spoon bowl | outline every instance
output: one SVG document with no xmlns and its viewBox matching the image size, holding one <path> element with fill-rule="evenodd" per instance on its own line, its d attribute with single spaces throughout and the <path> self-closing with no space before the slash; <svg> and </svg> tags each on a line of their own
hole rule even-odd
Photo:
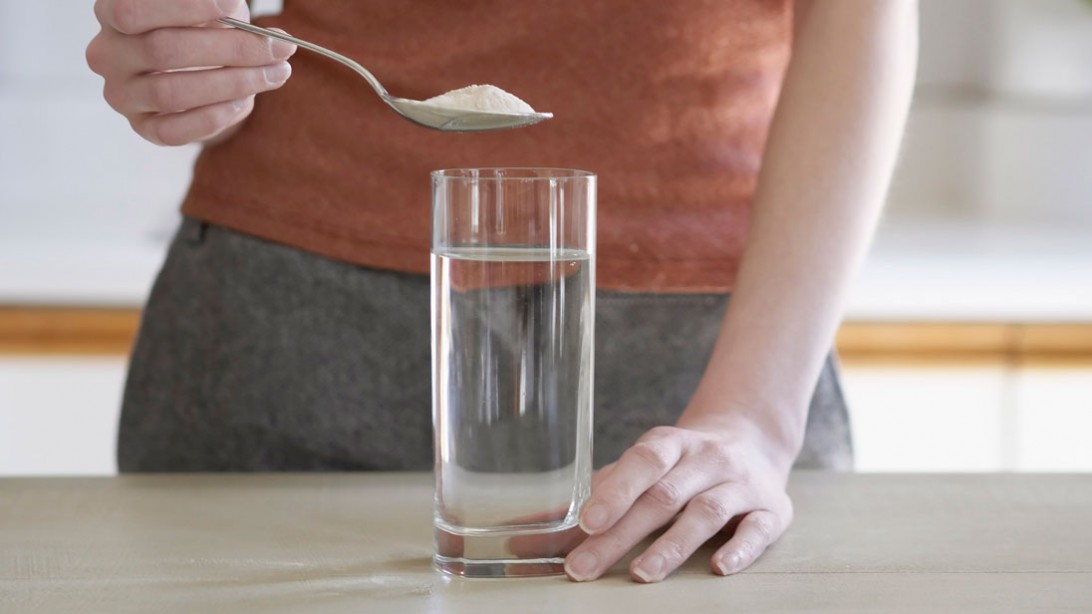
<svg viewBox="0 0 1092 614">
<path fill-rule="evenodd" d="M 446 131 L 470 132 L 475 131 L 488 131 L 529 126 L 552 117 L 552 113 L 519 113 L 488 111 L 447 107 L 431 104 L 427 102 L 388 96 L 383 100 L 397 112 L 412 122 L 425 127 Z"/>
<path fill-rule="evenodd" d="M 429 103 L 390 95 L 382 84 L 368 70 L 352 59 L 323 47 L 278 31 L 265 28 L 232 18 L 220 18 L 220 23 L 252 33 L 289 42 L 344 64 L 363 77 L 384 102 L 396 112 L 413 123 L 431 129 L 450 132 L 465 132 L 488 131 L 526 127 L 552 117 L 551 113 L 536 112 L 532 113 L 490 111 L 482 110 L 446 107 Z"/>
</svg>

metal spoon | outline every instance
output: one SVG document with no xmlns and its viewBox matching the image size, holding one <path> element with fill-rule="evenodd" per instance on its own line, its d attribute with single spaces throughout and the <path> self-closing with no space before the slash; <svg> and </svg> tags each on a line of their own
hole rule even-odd
<svg viewBox="0 0 1092 614">
<path fill-rule="evenodd" d="M 497 112 L 450 108 L 390 95 L 380 82 L 366 69 L 354 60 L 320 46 L 283 33 L 231 18 L 221 18 L 218 22 L 252 33 L 289 42 L 344 64 L 362 76 L 386 104 L 410 121 L 424 127 L 444 131 L 488 131 L 529 126 L 552 117 L 552 113 L 531 113 Z"/>
</svg>

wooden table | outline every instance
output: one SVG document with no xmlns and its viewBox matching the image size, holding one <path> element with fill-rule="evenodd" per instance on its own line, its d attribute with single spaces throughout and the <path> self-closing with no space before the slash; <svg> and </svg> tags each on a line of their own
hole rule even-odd
<svg viewBox="0 0 1092 614">
<path fill-rule="evenodd" d="M 632 584 L 621 564 L 604 579 L 582 585 L 559 578 L 469 580 L 444 576 L 431 568 L 431 477 L 426 474 L 371 474 L 142 476 L 113 478 L 0 480 L 0 612 L 349 612 L 625 612 L 923 612 L 1092 611 L 1092 475 L 868 475 L 799 473 L 791 483 L 798 518 L 788 534 L 748 572 L 724 579 L 709 573 L 710 545 L 662 584 Z"/>
</svg>

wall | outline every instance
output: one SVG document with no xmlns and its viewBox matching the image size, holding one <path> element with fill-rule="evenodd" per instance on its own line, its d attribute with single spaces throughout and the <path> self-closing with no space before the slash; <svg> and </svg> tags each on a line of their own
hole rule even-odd
<svg viewBox="0 0 1092 614">
<path fill-rule="evenodd" d="M 86 68 L 84 48 L 98 30 L 90 0 L 51 2 L 4 0 L 0 5 L 0 218 L 0 302 L 64 302 L 137 304 L 146 293 L 169 236 L 178 221 L 177 209 L 188 183 L 197 147 L 159 148 L 144 141 L 129 129 L 127 121 L 108 107 L 101 97 L 102 79 Z M 257 14 L 278 9 L 279 2 L 253 2 Z"/>
<path fill-rule="evenodd" d="M 163 149 L 147 144 L 129 130 L 126 120 L 109 109 L 101 98 L 102 80 L 88 69 L 83 58 L 85 46 L 97 30 L 90 2 L 0 2 L 0 135 L 0 216 L 9 222 L 0 226 L 0 243 L 49 242 L 60 247 L 69 242 L 154 241 L 160 244 L 176 217 L 173 212 L 188 179 L 194 148 Z"/>
<path fill-rule="evenodd" d="M 949 216 L 1017 223 L 1053 224 L 1092 223 L 1092 157 L 1087 154 L 1092 137 L 1092 6 L 1082 0 L 921 0 L 921 49 L 917 94 L 899 170 L 890 199 L 889 215 L 896 217 Z"/>
</svg>

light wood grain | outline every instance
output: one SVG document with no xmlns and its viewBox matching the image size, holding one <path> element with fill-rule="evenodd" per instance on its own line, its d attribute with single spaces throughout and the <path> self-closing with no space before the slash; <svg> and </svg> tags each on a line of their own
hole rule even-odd
<svg viewBox="0 0 1092 614">
<path fill-rule="evenodd" d="M 910 366 L 932 364 L 977 364 L 1002 362 L 1008 359 L 1013 348 L 1012 341 L 1015 334 L 1013 326 L 1005 324 L 943 323 L 876 323 L 860 322 L 844 324 L 837 333 L 836 346 L 840 356 L 847 365 L 889 363 L 898 363 Z"/>
<path fill-rule="evenodd" d="M 1092 365 L 1092 323 L 1049 324 L 1045 323 L 975 323 L 851 322 L 843 325 L 839 331 L 836 343 L 839 353 L 845 362 L 854 366 L 881 365 L 923 366 L 964 365 L 997 365 L 1018 368 L 1030 363 L 1039 365 L 1078 366 Z"/>
<path fill-rule="evenodd" d="M 705 545 L 681 570 L 659 585 L 634 585 L 621 563 L 599 581 L 577 585 L 560 578 L 472 580 L 445 577 L 431 568 L 432 478 L 427 474 L 191 475 L 72 479 L 0 479 L 0 612 L 313 612 L 474 612 L 789 612 L 992 612 L 1092 611 L 1092 530 L 1092 475 L 861 475 L 800 472 L 790 482 L 797 518 L 789 532 L 748 572 L 727 579 L 711 574 L 708 560 L 716 544 Z"/>
<path fill-rule="evenodd" d="M 1025 325 L 1018 328 L 1017 341 L 1021 358 L 1026 361 L 1033 361 L 1041 364 L 1053 361 L 1058 364 L 1073 363 L 1084 363 L 1092 361 L 1092 325 L 1041 324 L 1036 326 Z"/>
<path fill-rule="evenodd" d="M 14 307 L 0 307 L 0 354 L 83 355 L 126 355 L 130 351 L 140 320 L 140 311 L 135 309 L 113 308 Z"/>
<path fill-rule="evenodd" d="M 852 366 L 874 364 L 901 364 L 906 366 L 1003 364 L 1017 367 L 1025 364 L 1069 366 L 1092 365 L 1092 323 L 1049 324 L 1037 323 L 848 322 L 839 329 L 836 346 L 843 360 Z M 130 350 L 140 322 L 140 311 L 136 309 L 113 308 L 0 307 L 0 354 L 21 354 L 126 355 Z"/>
</svg>

